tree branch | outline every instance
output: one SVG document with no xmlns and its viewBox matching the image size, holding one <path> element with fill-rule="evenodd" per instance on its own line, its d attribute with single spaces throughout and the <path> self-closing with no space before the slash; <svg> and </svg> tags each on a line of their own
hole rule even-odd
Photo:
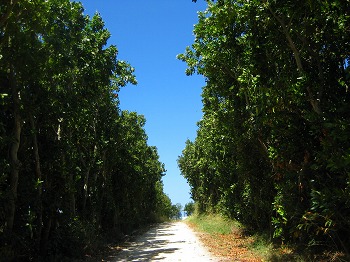
<svg viewBox="0 0 350 262">
<path fill-rule="evenodd" d="M 302 63 L 300 53 L 295 44 L 291 36 L 289 31 L 289 27 L 287 26 L 286 25 L 283 19 L 284 18 L 279 17 L 272 9 L 270 5 L 267 5 L 269 10 L 273 16 L 278 22 L 281 26 L 284 34 L 292 51 L 297 65 L 298 71 L 302 74 L 304 73 L 304 69 Z M 317 114 L 321 115 L 322 113 L 319 102 L 320 100 L 316 98 L 311 89 L 310 86 L 306 87 L 310 102 L 313 109 Z M 266 0 L 264 1 L 266 4 Z"/>
</svg>

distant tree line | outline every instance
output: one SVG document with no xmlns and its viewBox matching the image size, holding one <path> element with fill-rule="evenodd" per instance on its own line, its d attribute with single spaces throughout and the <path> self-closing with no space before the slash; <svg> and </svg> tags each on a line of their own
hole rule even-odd
<svg viewBox="0 0 350 262">
<path fill-rule="evenodd" d="M 106 45 L 110 35 L 98 13 L 92 17 L 85 15 L 81 4 L 67 0 L 20 0 L 0 2 L 0 199 L 0 259 L 9 260 L 16 258 L 36 259 L 40 257 L 79 256 L 93 248 L 101 234 L 109 233 L 118 237 L 144 224 L 171 218 L 173 213 L 171 201 L 163 191 L 162 177 L 165 171 L 164 166 L 160 161 L 156 148 L 147 144 L 147 136 L 144 129 L 145 121 L 144 117 L 133 112 L 121 111 L 119 107 L 118 90 L 128 83 L 136 84 L 133 68 L 126 62 L 117 59 L 117 47 Z"/>
<path fill-rule="evenodd" d="M 218 212 L 239 220 L 252 230 L 269 230 L 275 240 L 297 243 L 318 249 L 331 248 L 349 252 L 350 240 L 350 122 L 350 1 L 259 1 L 207 0 L 207 9 L 199 14 L 199 20 L 194 29 L 195 41 L 179 58 L 188 64 L 187 75 L 196 73 L 205 76 L 206 84 L 202 91 L 203 117 L 199 122 L 196 140 L 186 142 L 186 146 L 178 160 L 179 167 L 191 186 L 191 192 L 200 212 Z"/>
</svg>

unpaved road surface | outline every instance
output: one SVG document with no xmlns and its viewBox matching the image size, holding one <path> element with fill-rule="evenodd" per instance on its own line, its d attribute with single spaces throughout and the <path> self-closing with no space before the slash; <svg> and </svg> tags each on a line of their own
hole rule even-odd
<svg viewBox="0 0 350 262">
<path fill-rule="evenodd" d="M 220 260 L 211 256 L 201 243 L 194 232 L 183 222 L 175 222 L 171 223 L 163 223 L 151 228 L 148 232 L 138 237 L 135 241 L 127 243 L 126 247 L 115 257 L 113 261 L 188 261 L 192 262 L 219 261 Z"/>
</svg>

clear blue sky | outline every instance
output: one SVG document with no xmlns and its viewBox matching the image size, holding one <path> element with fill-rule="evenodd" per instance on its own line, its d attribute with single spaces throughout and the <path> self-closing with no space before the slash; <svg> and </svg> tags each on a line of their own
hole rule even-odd
<svg viewBox="0 0 350 262">
<path fill-rule="evenodd" d="M 92 15 L 98 11 L 105 22 L 105 27 L 113 34 L 108 44 L 116 45 L 119 51 L 118 59 L 128 61 L 135 69 L 138 85 L 123 87 L 119 94 L 121 110 L 135 111 L 145 116 L 147 122 L 145 128 L 149 138 L 148 144 L 157 147 L 161 162 L 165 164 L 167 172 L 163 179 L 165 192 L 171 199 L 173 204 L 180 203 L 184 205 L 190 201 L 189 187 L 186 181 L 181 175 L 176 161 L 184 148 L 186 139 L 192 140 L 196 137 L 197 123 L 202 117 L 201 89 L 205 84 L 204 77 L 195 75 L 190 77 L 185 75 L 186 64 L 176 59 L 176 55 L 184 52 L 185 48 L 194 42 L 193 27 L 198 21 L 197 12 L 205 10 L 206 4 L 204 0 L 194 3 L 190 0 L 129 0 L 125 1 L 113 0 L 81 0 L 87 14 Z"/>
</svg>

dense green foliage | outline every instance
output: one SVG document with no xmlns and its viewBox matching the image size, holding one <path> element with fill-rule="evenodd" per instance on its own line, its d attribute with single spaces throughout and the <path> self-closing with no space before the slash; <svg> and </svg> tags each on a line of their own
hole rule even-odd
<svg viewBox="0 0 350 262">
<path fill-rule="evenodd" d="M 118 59 L 116 46 L 106 46 L 110 35 L 99 15 L 91 17 L 84 15 L 82 4 L 66 0 L 13 0 L 0 2 L 0 198 L 0 249 L 1 259 L 9 259 L 16 256 L 32 257 L 62 254 L 66 256 L 78 256 L 94 245 L 99 235 L 107 232 L 121 235 L 143 224 L 153 222 L 161 217 L 170 218 L 172 214 L 171 200 L 163 192 L 162 176 L 165 172 L 164 165 L 160 163 L 156 148 L 148 145 L 144 128 L 145 118 L 132 112 L 120 112 L 117 91 L 128 83 L 136 84 L 133 68 L 127 63 Z"/>
<path fill-rule="evenodd" d="M 190 215 L 194 214 L 195 210 L 195 204 L 192 202 L 188 202 L 190 203 L 186 203 L 184 208 L 184 212 L 185 211 L 187 216 L 192 216 Z"/>
<path fill-rule="evenodd" d="M 180 203 L 176 203 L 178 204 L 172 205 L 171 219 L 176 220 L 178 220 L 182 218 L 182 205 Z"/>
<path fill-rule="evenodd" d="M 350 1 L 264 1 L 207 0 L 207 10 L 199 14 L 199 21 L 194 30 L 195 38 L 193 45 L 177 57 L 188 64 L 187 74 L 199 73 L 205 77 L 207 83 L 202 92 L 203 114 L 195 141 L 187 141 L 183 154 L 178 158 L 179 167 L 191 186 L 192 195 L 201 212 L 220 212 L 238 220 L 252 229 L 259 230 L 269 230 L 275 239 L 324 248 L 330 247 L 349 252 L 350 240 L 350 105 Z"/>
</svg>

